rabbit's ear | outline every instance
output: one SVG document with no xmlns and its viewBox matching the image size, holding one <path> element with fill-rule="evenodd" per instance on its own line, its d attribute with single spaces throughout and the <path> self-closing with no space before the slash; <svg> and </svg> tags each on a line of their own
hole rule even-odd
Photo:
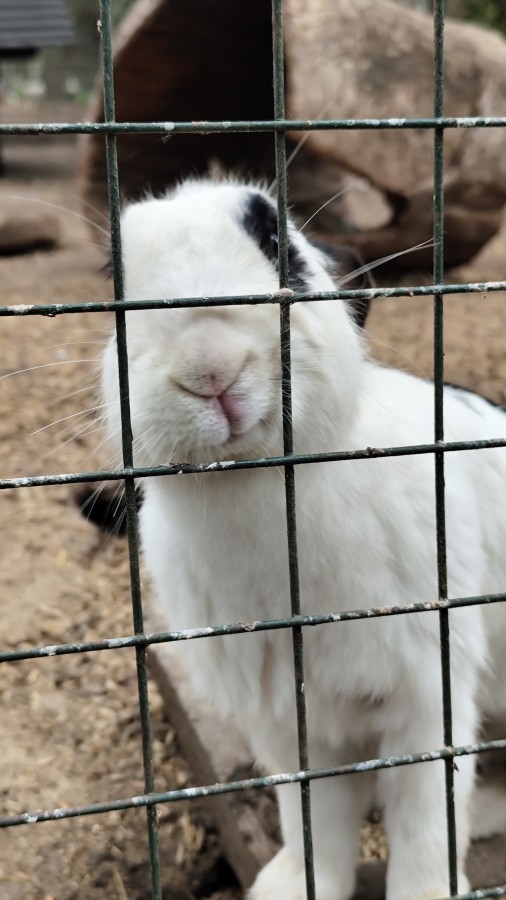
<svg viewBox="0 0 506 900">
<path fill-rule="evenodd" d="M 337 286 L 343 281 L 343 287 L 349 290 L 374 288 L 374 282 L 369 271 L 364 271 L 365 267 L 364 261 L 359 252 L 355 248 L 347 246 L 314 241 L 313 244 L 326 255 L 333 265 L 333 274 L 337 281 Z M 369 312 L 371 301 L 368 299 L 353 299 L 346 302 L 352 316 L 356 323 L 363 329 Z"/>
</svg>

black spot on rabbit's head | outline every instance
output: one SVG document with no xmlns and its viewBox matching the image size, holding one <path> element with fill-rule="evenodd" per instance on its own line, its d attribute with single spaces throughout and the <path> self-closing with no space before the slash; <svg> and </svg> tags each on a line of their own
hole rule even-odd
<svg viewBox="0 0 506 900">
<path fill-rule="evenodd" d="M 252 192 L 248 198 L 244 212 L 242 223 L 246 232 L 256 243 L 264 255 L 278 269 L 278 234 L 277 211 L 275 205 L 260 193 Z M 288 251 L 289 287 L 295 292 L 303 292 L 311 289 L 308 279 L 310 275 L 307 265 L 302 255 L 293 242 L 289 240 Z"/>
<path fill-rule="evenodd" d="M 276 207 L 265 195 L 252 191 L 247 201 L 242 222 L 246 232 L 256 243 L 267 259 L 278 269 L 278 228 Z M 349 247 L 312 242 L 319 250 L 324 252 L 338 287 L 341 282 L 347 289 L 361 289 L 373 287 L 373 283 L 369 272 L 364 271 L 364 263 L 357 250 Z M 288 252 L 289 286 L 295 292 L 301 293 L 312 289 L 311 278 L 311 270 L 302 253 L 289 236 Z M 364 326 L 369 311 L 370 303 L 369 299 L 354 299 L 346 302 L 355 321 L 360 327 Z"/>
</svg>

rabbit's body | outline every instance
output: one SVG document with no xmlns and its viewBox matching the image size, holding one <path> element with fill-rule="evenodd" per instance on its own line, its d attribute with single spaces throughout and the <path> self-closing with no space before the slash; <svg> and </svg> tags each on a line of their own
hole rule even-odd
<svg viewBox="0 0 506 900">
<path fill-rule="evenodd" d="M 127 317 L 133 423 L 137 465 L 281 454 L 278 307 L 269 306 L 135 312 Z M 171 628 L 180 629 L 232 622 L 282 618 L 290 614 L 285 499 L 282 473 L 274 468 L 145 479 L 141 526 L 144 555 Z M 307 614 L 429 601 L 438 599 L 433 454 L 296 466 L 296 500 L 301 612 Z M 319 768 L 381 754 L 389 757 L 443 746 L 439 617 L 435 611 L 325 625 L 303 630 L 310 766 Z M 263 192 L 248 186 L 191 182 L 165 199 L 132 206 L 123 220 L 127 297 L 142 297 L 252 294 L 276 290 L 277 274 L 271 245 L 273 208 Z M 342 301 L 295 304 L 292 312 L 293 422 L 296 453 L 431 443 L 433 439 L 433 386 L 421 380 L 367 361 L 359 331 Z M 196 689 L 223 713 L 231 715 L 246 735 L 259 762 L 272 772 L 298 769 L 291 634 L 288 629 L 190 641 L 183 646 Z M 506 583 L 506 453 L 501 448 L 445 454 L 448 596 L 455 597 L 500 592 Z M 375 795 L 383 805 L 390 848 L 388 900 L 418 900 L 448 894 L 444 776 L 443 762 L 433 762 L 378 772 Z M 481 716 L 506 705 L 489 652 L 493 644 L 501 664 L 506 628 L 506 609 L 469 607 L 450 612 L 454 744 L 474 742 Z M 346 900 L 352 892 L 360 821 L 371 801 L 371 778 L 363 774 L 311 783 L 317 900 Z M 251 895 L 254 900 L 301 900 L 305 897 L 299 788 L 293 784 L 278 789 L 285 849 L 259 875 Z M 505 435 L 506 413 L 472 394 L 445 389 L 445 440 L 477 440 Z M 326 291 L 335 287 L 323 256 L 292 228 L 290 260 L 292 278 L 309 289 Z M 461 892 L 466 887 L 461 864 L 468 838 L 468 804 L 473 781 L 473 757 L 461 757 L 455 775 Z M 113 343 L 104 357 L 104 390 L 111 430 L 119 425 Z"/>
<path fill-rule="evenodd" d="M 191 628 L 211 624 L 286 617 L 290 611 L 284 487 L 278 468 L 145 480 L 141 518 L 145 556 L 161 595 L 167 594 L 167 615 L 173 628 Z M 302 614 L 437 600 L 437 576 L 433 454 L 419 456 L 316 464 L 296 467 L 297 528 Z M 440 687 L 439 661 L 433 666 L 414 657 L 408 634 L 434 635 L 434 652 L 439 654 L 438 616 L 423 614 L 305 630 L 307 680 L 314 678 L 322 690 L 352 697 L 385 699 L 405 665 L 424 677 L 432 670 Z M 447 541 L 449 597 L 500 592 L 505 579 L 506 520 L 500 533 L 490 510 L 502 502 L 506 475 L 506 454 L 500 449 L 481 452 L 482 465 L 476 466 L 476 450 L 445 455 Z M 372 430 L 370 417 L 352 430 L 346 449 L 432 443 L 433 387 L 400 372 L 370 367 L 378 417 Z M 445 411 L 459 420 L 457 427 L 446 426 L 447 441 L 500 437 L 506 415 L 483 401 L 479 418 L 456 396 L 447 396 Z M 198 658 L 231 659 L 242 660 L 262 644 L 282 644 L 283 636 L 276 631 L 252 638 L 201 640 L 192 645 Z M 487 608 L 475 607 L 451 614 L 455 657 L 460 651 L 480 662 L 484 657 L 479 623 Z M 233 689 L 240 691 L 239 706 L 257 704 L 251 715 L 265 708 L 266 697 L 257 696 L 258 672 L 247 665 L 244 672 L 245 684 L 233 683 L 219 694 L 221 708 L 234 709 Z M 402 391 L 413 404 L 409 418 L 393 424 L 380 401 L 382 386 L 392 414 Z M 293 683 L 280 674 L 281 681 L 271 693 L 270 704 L 292 703 Z M 195 677 L 202 681 L 200 690 L 216 697 L 216 686 L 203 665 L 195 665 Z M 167 547 L 177 576 L 166 591 Z M 490 610 L 495 618 L 501 608 L 495 604 Z M 216 566 L 219 559 L 229 561 L 228 566 Z M 366 666 L 359 647 L 365 644 Z M 464 631 L 458 644 L 459 622 Z M 291 639 L 285 641 L 291 655 Z"/>
</svg>

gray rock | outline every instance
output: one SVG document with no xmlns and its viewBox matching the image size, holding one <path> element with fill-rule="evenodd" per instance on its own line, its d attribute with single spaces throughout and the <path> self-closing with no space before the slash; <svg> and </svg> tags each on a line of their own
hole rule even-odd
<svg viewBox="0 0 506 900">
<path fill-rule="evenodd" d="M 270 4 L 220 0 L 219 11 L 205 0 L 138 0 L 120 25 L 115 42 L 116 115 L 119 121 L 183 121 L 273 119 Z M 289 118 L 430 118 L 433 114 L 433 18 L 387 0 L 285 0 L 286 107 Z M 367 262 L 432 239 L 433 129 L 331 130 L 287 134 L 290 151 L 304 134 L 308 137 L 290 175 L 290 203 L 304 222 L 354 176 L 362 179 L 364 191 L 353 204 L 349 192 L 312 220 L 310 229 L 320 239 L 356 245 Z M 505 128 L 460 128 L 445 130 L 445 256 L 447 265 L 458 265 L 470 259 L 500 228 L 506 196 Z M 225 169 L 274 179 L 273 141 L 271 133 L 174 135 L 168 122 L 166 135 L 118 135 L 118 152 L 121 190 L 132 199 L 148 190 L 161 191 L 184 176 L 208 172 L 213 160 L 219 160 Z M 492 31 L 447 19 L 445 30 L 445 116 L 465 118 L 499 116 L 506 106 L 506 41 Z M 107 202 L 106 171 L 103 135 L 91 134 L 83 137 L 82 186 L 84 200 L 97 208 L 96 223 Z M 431 246 L 396 261 L 406 268 L 432 263 Z M 99 89 L 89 116 L 94 121 L 103 121 L 103 102 Z"/>
</svg>

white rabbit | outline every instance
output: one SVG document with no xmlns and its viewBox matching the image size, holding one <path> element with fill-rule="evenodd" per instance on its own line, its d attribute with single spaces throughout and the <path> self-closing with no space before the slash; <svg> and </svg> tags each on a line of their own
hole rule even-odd
<svg viewBox="0 0 506 900">
<path fill-rule="evenodd" d="M 126 314 L 135 462 L 139 466 L 271 456 L 282 454 L 279 313 L 277 304 L 136 311 Z M 284 483 L 279 469 L 265 469 L 147 478 L 140 518 L 143 552 L 171 628 L 177 629 L 290 615 Z M 437 599 L 434 462 L 431 454 L 297 466 L 295 475 L 301 606 L 304 614 Z M 331 766 L 377 755 L 388 756 L 439 748 L 443 743 L 439 614 L 428 612 L 304 629 L 304 655 L 310 767 Z M 121 222 L 127 299 L 259 294 L 278 289 L 276 211 L 269 194 L 253 184 L 190 180 L 160 199 L 148 199 L 127 207 Z M 292 308 L 293 428 L 297 454 L 433 442 L 433 385 L 368 360 L 355 311 L 342 301 L 298 302 Z M 387 881 L 387 900 L 420 900 L 449 894 L 443 761 L 380 770 L 375 779 L 363 774 L 313 781 L 311 791 L 317 900 L 348 900 L 353 890 L 361 820 L 374 798 L 382 804 L 390 851 Z M 193 680 L 199 693 L 240 726 L 260 764 L 270 773 L 298 770 L 291 633 L 289 629 L 228 637 L 212 637 L 183 644 Z M 506 450 L 490 449 L 445 454 L 449 597 L 504 591 L 506 583 Z M 497 605 L 456 609 L 450 613 L 454 744 L 474 742 L 481 716 L 506 707 L 506 699 L 489 656 L 488 624 L 504 679 L 506 608 Z M 299 785 L 285 785 L 278 792 L 284 847 L 259 875 L 249 895 L 252 900 L 302 900 L 305 896 Z M 504 437 L 506 413 L 473 394 L 448 387 L 445 392 L 445 436 L 448 441 Z M 289 223 L 291 286 L 321 291 L 333 290 L 340 280 L 328 258 Z M 469 835 L 469 801 L 474 779 L 474 758 L 460 757 L 455 775 L 460 891 L 468 889 L 463 866 Z M 119 435 L 119 397 L 115 340 L 110 341 L 103 360 L 103 390 L 111 436 Z"/>
</svg>

